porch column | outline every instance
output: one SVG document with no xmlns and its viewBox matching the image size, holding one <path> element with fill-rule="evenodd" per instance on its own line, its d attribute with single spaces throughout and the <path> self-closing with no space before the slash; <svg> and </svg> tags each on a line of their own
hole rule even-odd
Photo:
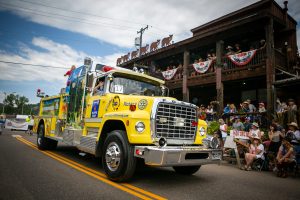
<svg viewBox="0 0 300 200">
<path fill-rule="evenodd" d="M 153 60 L 152 59 L 150 66 L 149 73 L 150 75 L 154 75 L 156 71 L 156 62 Z"/>
<path fill-rule="evenodd" d="M 183 60 L 184 60 L 183 65 L 183 81 L 182 85 L 183 101 L 188 102 L 189 102 L 189 90 L 187 86 L 188 71 L 188 67 L 190 59 L 190 54 L 188 50 L 186 50 L 184 51 Z"/>
<path fill-rule="evenodd" d="M 216 72 L 216 83 L 217 99 L 218 103 L 219 101 L 219 106 L 218 115 L 221 116 L 223 111 L 224 104 L 223 99 L 224 99 L 224 95 L 223 93 L 224 91 L 222 79 L 222 68 L 223 64 L 221 58 L 222 60 L 224 46 L 224 42 L 221 40 L 216 42 L 216 66 L 215 70 Z"/>
<path fill-rule="evenodd" d="M 274 47 L 273 18 L 270 18 L 269 22 L 265 25 L 266 43 L 266 79 L 267 99 L 267 113 L 268 117 L 272 117 L 271 116 L 274 112 L 274 86 L 273 84 L 275 80 L 275 64 Z"/>
</svg>

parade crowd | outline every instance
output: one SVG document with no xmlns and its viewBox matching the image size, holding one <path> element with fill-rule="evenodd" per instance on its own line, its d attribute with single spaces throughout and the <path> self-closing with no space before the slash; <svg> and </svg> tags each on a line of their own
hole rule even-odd
<svg viewBox="0 0 300 200">
<path fill-rule="evenodd" d="M 233 104 L 227 104 L 223 110 L 222 118 L 217 119 L 215 103 L 211 102 L 207 107 L 200 105 L 198 112 L 199 119 L 206 120 L 210 126 L 213 122 L 217 121 L 219 125 L 218 129 L 214 134 L 220 138 L 221 144 L 223 147 L 230 132 L 246 132 L 250 140 L 244 141 L 234 140 L 237 142 L 239 155 L 244 158 L 245 162 L 241 169 L 249 171 L 256 167 L 252 165 L 258 164 L 266 170 L 275 171 L 279 177 L 287 177 L 289 171 L 296 171 L 298 166 L 300 163 L 300 133 L 298 123 L 298 110 L 294 100 L 289 98 L 287 102 L 281 102 L 278 98 L 277 103 L 276 113 L 273 120 L 271 122 L 265 115 L 267 111 L 263 102 L 258 103 L 258 108 L 248 100 L 242 102 L 238 108 Z M 224 153 L 235 153 L 230 149 L 224 149 Z"/>
</svg>

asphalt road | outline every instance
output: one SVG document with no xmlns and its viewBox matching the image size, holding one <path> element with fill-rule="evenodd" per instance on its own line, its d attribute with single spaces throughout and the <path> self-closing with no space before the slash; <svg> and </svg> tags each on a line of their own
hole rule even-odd
<svg viewBox="0 0 300 200">
<path fill-rule="evenodd" d="M 42 152 L 38 150 L 30 143 L 36 144 L 36 137 L 27 135 L 21 131 L 4 131 L 0 137 L 0 199 L 69 199 L 181 199 L 254 199 L 258 200 L 265 199 L 280 199 L 284 200 L 289 199 L 300 199 L 300 177 L 277 178 L 272 172 L 241 171 L 236 166 L 228 164 L 216 165 L 209 165 L 203 166 L 194 176 L 185 176 L 176 174 L 171 168 L 160 168 L 140 167 L 132 181 L 127 184 L 116 184 L 106 179 L 99 160 L 88 155 L 84 156 L 80 156 L 78 151 L 74 148 L 59 144 L 57 150 L 49 152 Z M 19 134 L 22 138 L 12 137 Z"/>
</svg>

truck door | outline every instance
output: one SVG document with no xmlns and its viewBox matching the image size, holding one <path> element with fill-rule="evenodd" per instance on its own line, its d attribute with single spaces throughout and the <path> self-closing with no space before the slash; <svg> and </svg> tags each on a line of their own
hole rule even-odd
<svg viewBox="0 0 300 200">
<path fill-rule="evenodd" d="M 99 77 L 101 78 L 97 78 L 94 85 L 91 89 L 90 97 L 88 99 L 85 118 L 85 125 L 87 128 L 87 134 L 89 135 L 98 133 L 99 128 L 102 122 L 102 118 L 104 113 L 104 111 L 106 104 L 106 98 L 105 94 L 106 88 L 106 82 L 105 77 Z"/>
</svg>

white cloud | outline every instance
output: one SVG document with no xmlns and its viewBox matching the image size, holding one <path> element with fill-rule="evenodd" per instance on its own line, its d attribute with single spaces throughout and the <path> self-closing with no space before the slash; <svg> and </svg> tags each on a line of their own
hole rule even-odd
<svg viewBox="0 0 300 200">
<path fill-rule="evenodd" d="M 170 34 L 174 34 L 174 40 L 178 41 L 191 36 L 190 29 L 251 4 L 258 0 L 231 0 L 233 1 L 223 0 L 216 1 L 204 0 L 199 1 L 191 0 L 149 0 L 141 1 L 119 0 L 109 1 L 87 0 L 83 1 L 77 0 L 50 1 L 28 0 L 36 4 L 32 4 L 22 1 L 9 1 L 9 4 L 14 4 L 14 9 L 10 8 L 9 9 L 21 16 L 38 23 L 43 24 L 61 29 L 80 33 L 123 47 L 133 47 L 133 39 L 137 36 L 136 31 L 145 24 L 154 25 L 145 32 L 144 41 L 148 43 L 162 37 Z M 299 22 L 300 16 L 299 12 L 300 5 L 296 0 L 289 1 L 290 14 L 295 17 Z M 283 6 L 283 0 L 277 0 L 278 4 Z M 52 7 L 62 8 L 63 10 L 56 9 Z M 46 7 L 38 4 L 50 5 Z M 80 13 L 90 13 L 90 15 L 82 14 Z M 23 7 L 30 10 L 22 10 Z M 77 12 L 67 12 L 71 10 Z M 54 15 L 48 13 L 56 13 Z M 96 17 L 95 15 L 104 17 Z"/>
<path fill-rule="evenodd" d="M 0 60 L 5 61 L 13 61 L 17 63 L 32 63 L 36 65 L 52 66 L 61 67 L 66 67 L 66 69 L 48 68 L 44 68 L 37 66 L 32 66 L 18 65 L 7 63 L 1 63 L 0 71 L 1 75 L 1 80 L 28 81 L 32 81 L 45 80 L 51 82 L 57 81 L 64 84 L 66 79 L 63 75 L 68 69 L 67 68 L 74 64 L 78 66 L 82 65 L 84 57 L 91 57 L 94 61 L 94 63 L 104 63 L 110 65 L 114 65 L 116 58 L 120 56 L 120 53 L 113 54 L 108 56 L 100 57 L 101 56 L 94 57 L 90 56 L 83 52 L 74 50 L 70 46 L 54 42 L 46 38 L 36 37 L 32 39 L 32 43 L 35 47 L 39 47 L 42 51 L 31 48 L 24 44 L 20 44 L 18 50 L 20 54 L 14 54 L 2 51 L 0 55 Z"/>
</svg>

